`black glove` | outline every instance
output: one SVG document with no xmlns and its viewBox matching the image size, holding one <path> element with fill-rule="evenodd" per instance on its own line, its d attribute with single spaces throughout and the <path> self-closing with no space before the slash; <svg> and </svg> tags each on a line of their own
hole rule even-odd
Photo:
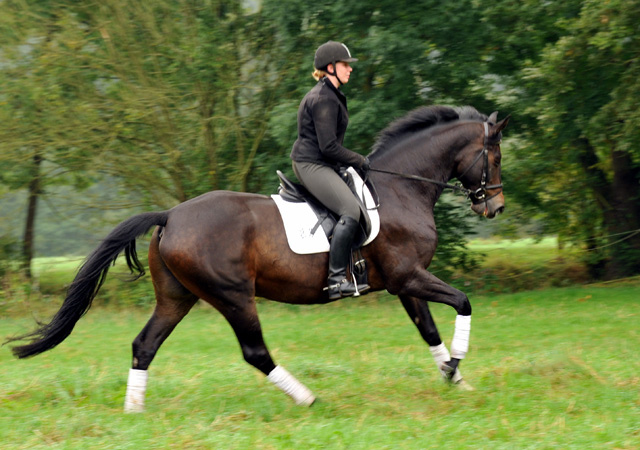
<svg viewBox="0 0 640 450">
<path fill-rule="evenodd" d="M 360 172 L 364 175 L 365 175 L 369 172 L 370 168 L 370 161 L 368 157 L 366 157 L 365 156 L 364 161 L 360 168 Z"/>
</svg>

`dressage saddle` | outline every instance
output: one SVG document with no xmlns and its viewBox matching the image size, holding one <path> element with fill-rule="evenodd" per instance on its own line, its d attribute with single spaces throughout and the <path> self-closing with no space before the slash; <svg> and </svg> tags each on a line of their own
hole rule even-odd
<svg viewBox="0 0 640 450">
<path fill-rule="evenodd" d="M 330 240 L 339 217 L 321 203 L 301 184 L 291 181 L 278 169 L 277 174 L 280 180 L 280 185 L 278 189 L 278 193 L 284 201 L 299 203 L 304 202 L 308 203 L 312 210 L 316 215 L 318 222 L 311 232 L 314 233 L 320 226 Z M 349 187 L 358 201 L 361 210 L 360 221 L 360 229 L 354 241 L 354 249 L 361 247 L 371 232 L 372 227 L 370 218 L 365 205 L 357 193 L 352 174 L 344 168 L 339 171 L 341 177 Z M 365 184 L 373 195 L 375 189 L 368 179 Z M 378 199 L 374 197 L 377 206 Z"/>
</svg>

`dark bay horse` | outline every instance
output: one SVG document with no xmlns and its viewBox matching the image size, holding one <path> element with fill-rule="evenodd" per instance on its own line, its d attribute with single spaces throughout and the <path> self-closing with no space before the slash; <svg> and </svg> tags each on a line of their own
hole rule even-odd
<svg viewBox="0 0 640 450">
<path fill-rule="evenodd" d="M 132 344 L 133 356 L 125 403 L 126 411 L 143 411 L 148 368 L 162 343 L 199 299 L 208 302 L 226 318 L 237 336 L 245 360 L 263 373 L 298 404 L 310 405 L 316 397 L 284 368 L 274 363 L 264 342 L 255 302 L 255 296 L 295 304 L 316 304 L 330 301 L 325 291 L 328 261 L 327 253 L 300 255 L 289 250 L 282 222 L 274 202 L 269 196 L 223 191 L 213 191 L 178 205 L 169 211 L 139 214 L 119 224 L 88 257 L 79 270 L 60 309 L 49 323 L 28 334 L 10 340 L 32 340 L 12 349 L 19 359 L 36 355 L 57 346 L 70 334 L 80 317 L 88 311 L 106 276 L 110 266 L 123 250 L 130 270 L 143 274 L 143 268 L 136 255 L 135 240 L 154 226 L 148 257 L 157 303 L 151 318 Z M 474 212 L 492 219 L 504 209 L 500 170 L 501 156 L 500 150 L 501 134 L 510 117 L 497 122 L 497 112 L 488 117 L 470 107 L 456 108 L 436 106 L 418 109 L 395 121 L 381 133 L 369 156 L 371 163 L 370 177 L 379 192 L 380 235 L 361 251 L 367 262 L 369 282 L 372 290 L 386 290 L 398 297 L 429 347 L 443 378 L 464 386 L 458 366 L 467 351 L 470 332 L 471 305 L 465 294 L 441 281 L 427 270 L 436 250 L 437 234 L 432 209 L 448 181 L 457 178 L 470 196 Z M 451 354 L 441 339 L 426 302 L 444 303 L 454 308 L 457 314 Z"/>
</svg>

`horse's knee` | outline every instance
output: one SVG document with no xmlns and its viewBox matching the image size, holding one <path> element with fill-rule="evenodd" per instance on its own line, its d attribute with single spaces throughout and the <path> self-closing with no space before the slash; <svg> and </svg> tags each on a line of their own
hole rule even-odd
<svg viewBox="0 0 640 450">
<path fill-rule="evenodd" d="M 255 367 L 266 375 L 267 375 L 276 367 L 266 347 L 262 346 L 256 347 L 242 346 L 243 356 L 246 362 Z"/>
<path fill-rule="evenodd" d="M 472 312 L 472 308 L 469 300 L 466 294 L 457 290 L 455 300 L 455 308 L 458 314 L 464 316 L 470 316 Z"/>
</svg>

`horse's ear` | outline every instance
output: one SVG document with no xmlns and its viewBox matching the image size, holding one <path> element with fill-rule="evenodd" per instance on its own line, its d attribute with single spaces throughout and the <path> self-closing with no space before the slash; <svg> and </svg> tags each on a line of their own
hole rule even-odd
<svg viewBox="0 0 640 450">
<path fill-rule="evenodd" d="M 492 132 L 493 134 L 497 134 L 501 132 L 506 127 L 509 122 L 511 115 L 509 115 L 506 117 L 501 121 L 494 126 L 496 127 L 492 127 Z"/>
<path fill-rule="evenodd" d="M 495 111 L 488 117 L 487 122 L 492 126 L 496 124 L 497 122 L 498 115 L 498 111 Z"/>
</svg>

